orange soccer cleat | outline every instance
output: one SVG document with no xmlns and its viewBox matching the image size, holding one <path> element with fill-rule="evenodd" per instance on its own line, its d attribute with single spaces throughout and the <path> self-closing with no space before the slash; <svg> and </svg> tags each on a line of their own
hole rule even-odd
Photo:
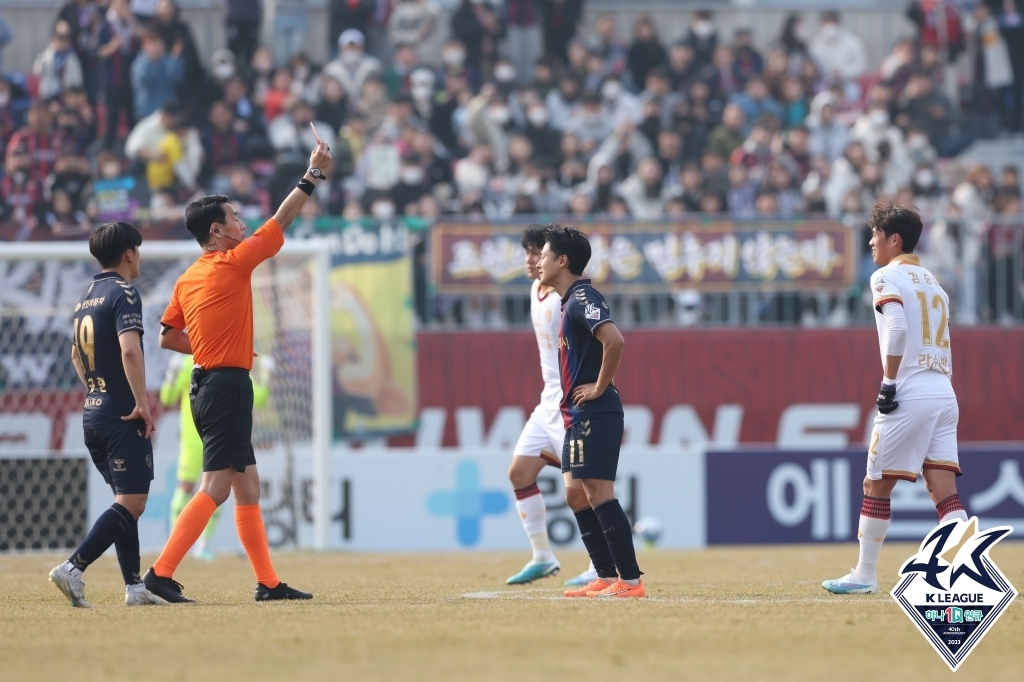
<svg viewBox="0 0 1024 682">
<path fill-rule="evenodd" d="M 631 585 L 620 579 L 608 585 L 604 589 L 587 591 L 586 596 L 593 598 L 640 598 L 646 596 L 645 588 L 641 580 L 637 585 Z"/>
<path fill-rule="evenodd" d="M 616 581 L 611 581 L 607 579 L 598 577 L 590 582 L 586 585 L 577 589 L 571 589 L 564 592 L 564 597 L 588 597 L 611 586 Z"/>
</svg>

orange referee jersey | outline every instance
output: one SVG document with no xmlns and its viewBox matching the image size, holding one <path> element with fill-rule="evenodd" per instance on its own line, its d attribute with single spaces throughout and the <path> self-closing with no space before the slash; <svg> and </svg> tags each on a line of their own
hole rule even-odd
<svg viewBox="0 0 1024 682">
<path fill-rule="evenodd" d="M 195 364 L 207 369 L 233 367 L 251 370 L 253 362 L 253 310 L 251 274 L 259 264 L 275 255 L 283 245 L 284 237 L 280 225 L 271 218 L 250 237 L 227 252 L 206 252 L 179 277 L 161 323 L 172 328 L 187 330 Z"/>
</svg>

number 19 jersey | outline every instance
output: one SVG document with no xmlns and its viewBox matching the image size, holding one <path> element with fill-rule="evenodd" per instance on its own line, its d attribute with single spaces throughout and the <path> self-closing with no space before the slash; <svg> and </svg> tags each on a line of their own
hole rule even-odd
<svg viewBox="0 0 1024 682">
<path fill-rule="evenodd" d="M 920 261 L 915 255 L 903 254 L 872 274 L 871 283 L 883 367 L 886 353 L 882 346 L 886 323 L 881 310 L 886 303 L 897 303 L 903 306 L 908 327 L 906 346 L 896 379 L 897 400 L 901 401 L 913 399 L 955 397 L 951 382 L 952 372 L 952 360 L 948 313 L 949 307 L 948 296 L 931 273 L 920 265 Z"/>
<path fill-rule="evenodd" d="M 116 273 L 106 272 L 96 276 L 76 306 L 73 316 L 73 345 L 77 348 L 84 368 L 88 393 L 83 418 L 86 429 L 110 421 L 122 424 L 120 417 L 130 414 L 135 406 L 135 400 L 125 374 L 119 340 L 120 335 L 129 331 L 143 333 L 142 304 L 138 291 Z"/>
</svg>

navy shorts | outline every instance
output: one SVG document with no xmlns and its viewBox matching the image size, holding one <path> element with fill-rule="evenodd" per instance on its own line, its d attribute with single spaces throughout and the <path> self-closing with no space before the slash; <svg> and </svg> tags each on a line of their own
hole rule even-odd
<svg viewBox="0 0 1024 682">
<path fill-rule="evenodd" d="M 573 425 L 566 431 L 562 453 L 562 473 L 571 472 L 573 479 L 598 479 L 615 481 L 619 456 L 624 429 L 623 414 L 618 412 L 604 412 L 592 415 Z"/>
<path fill-rule="evenodd" d="M 256 464 L 252 440 L 253 416 L 253 389 L 249 371 L 238 368 L 220 368 L 207 371 L 193 369 L 193 381 L 197 389 L 191 400 L 191 406 L 194 423 L 203 443 L 203 471 L 208 472 L 232 469 L 238 472 L 244 472 L 247 466 Z"/>
<path fill-rule="evenodd" d="M 114 422 L 100 426 L 86 427 L 84 431 L 85 443 L 94 464 L 115 494 L 148 494 L 151 482 L 154 478 L 152 442 L 145 437 L 145 425 L 142 420 L 127 422 Z"/>
</svg>

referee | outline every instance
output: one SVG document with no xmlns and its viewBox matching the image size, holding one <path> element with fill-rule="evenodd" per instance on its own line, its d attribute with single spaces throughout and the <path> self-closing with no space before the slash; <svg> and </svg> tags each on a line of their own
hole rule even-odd
<svg viewBox="0 0 1024 682">
<path fill-rule="evenodd" d="M 260 510 L 260 483 L 251 441 L 253 389 L 249 373 L 253 363 L 253 312 L 251 274 L 259 264 L 277 254 L 284 242 L 283 230 L 294 220 L 331 161 L 330 149 L 320 141 L 310 156 L 310 168 L 273 217 L 246 240 L 245 227 L 225 195 L 206 196 L 186 206 L 186 227 L 203 248 L 203 255 L 180 276 L 162 320 L 161 347 L 194 356 L 190 394 L 192 415 L 203 444 L 203 473 L 200 488 L 182 511 L 159 558 L 143 579 L 148 590 L 170 602 L 192 602 L 172 576 L 179 563 L 202 533 L 216 509 L 234 492 L 236 529 L 256 576 L 255 600 L 312 599 L 312 594 L 293 589 L 279 580 L 274 570 Z"/>
</svg>

